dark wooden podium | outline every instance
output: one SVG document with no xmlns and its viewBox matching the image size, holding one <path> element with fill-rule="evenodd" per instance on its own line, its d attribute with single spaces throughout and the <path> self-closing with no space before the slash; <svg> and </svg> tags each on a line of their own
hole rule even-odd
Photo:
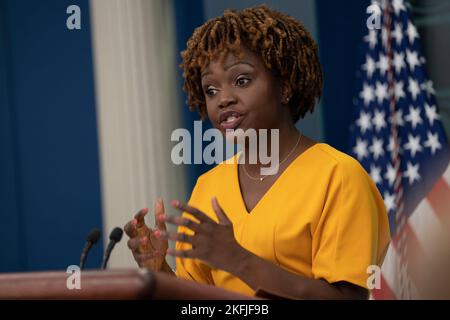
<svg viewBox="0 0 450 320">
<path fill-rule="evenodd" d="M 70 274 L 63 271 L 0 274 L 0 299 L 84 299 L 88 300 L 95 299 L 133 299 L 178 300 L 247 300 L 253 298 L 219 288 L 201 284 L 179 278 L 159 272 L 152 272 L 146 269 L 120 269 L 104 271 L 81 271 L 81 289 L 68 289 L 66 283 Z"/>
</svg>

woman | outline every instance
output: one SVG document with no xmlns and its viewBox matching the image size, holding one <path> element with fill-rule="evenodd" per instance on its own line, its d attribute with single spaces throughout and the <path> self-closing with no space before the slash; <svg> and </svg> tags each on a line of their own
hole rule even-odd
<svg viewBox="0 0 450 320">
<path fill-rule="evenodd" d="M 163 202 L 159 199 L 155 205 L 156 230 L 149 229 L 143 221 L 148 209 L 142 210 L 124 227 L 130 238 L 128 245 L 140 266 L 172 273 L 165 260 L 165 254 L 176 256 L 176 276 L 250 295 L 259 289 L 282 296 L 301 299 L 367 299 L 367 268 L 371 265 L 381 265 L 389 242 L 389 228 L 383 200 L 371 179 L 356 160 L 323 143 L 318 143 L 298 132 L 294 124 L 313 109 L 322 89 L 322 74 L 315 42 L 301 24 L 291 17 L 261 6 L 240 11 L 225 11 L 224 16 L 213 19 L 196 29 L 182 55 L 182 65 L 189 105 L 225 134 L 226 129 L 279 129 L 279 171 L 271 175 L 261 176 L 261 162 L 250 164 L 246 161 L 231 164 L 221 163 L 198 179 L 188 205 L 176 200 L 172 202 L 173 207 L 184 213 L 181 217 L 165 216 Z M 165 222 L 179 226 L 177 232 L 167 232 Z M 167 239 L 176 241 L 176 250 L 168 250 Z M 243 160 L 249 159 L 248 151 L 244 151 Z"/>
</svg>

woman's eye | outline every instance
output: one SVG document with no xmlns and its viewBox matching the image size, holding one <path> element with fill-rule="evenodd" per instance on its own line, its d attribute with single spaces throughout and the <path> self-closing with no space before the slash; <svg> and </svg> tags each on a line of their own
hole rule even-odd
<svg viewBox="0 0 450 320">
<path fill-rule="evenodd" d="M 216 95 L 217 91 L 217 89 L 212 88 L 214 87 L 208 86 L 205 90 L 206 95 L 210 96 L 211 97 L 215 95 Z"/>
<path fill-rule="evenodd" d="M 250 83 L 250 78 L 246 77 L 239 77 L 236 81 L 236 85 L 239 86 L 244 86 L 248 84 L 249 81 Z"/>
</svg>

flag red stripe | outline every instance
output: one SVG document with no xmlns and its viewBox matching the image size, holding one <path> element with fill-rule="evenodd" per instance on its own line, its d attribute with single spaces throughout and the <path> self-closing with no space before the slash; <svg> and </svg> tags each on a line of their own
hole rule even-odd
<svg viewBox="0 0 450 320">
<path fill-rule="evenodd" d="M 446 181 L 441 177 L 436 183 L 433 188 L 427 196 L 427 198 L 430 204 L 438 219 L 442 221 L 449 218 L 450 208 L 450 188 Z"/>
<path fill-rule="evenodd" d="M 422 285 L 422 282 L 420 278 L 424 268 L 423 268 L 425 261 L 426 253 L 419 241 L 416 235 L 409 222 L 407 222 L 402 230 L 396 234 L 396 235 L 392 240 L 392 244 L 398 257 L 400 265 L 405 266 L 407 265 L 408 267 L 406 271 L 409 278 L 418 290 L 420 295 L 420 285 Z M 405 232 L 405 243 L 401 244 L 401 234 Z M 406 248 L 406 251 L 402 260 L 402 248 Z"/>
<path fill-rule="evenodd" d="M 374 300 L 396 300 L 395 294 L 394 294 L 389 285 L 386 281 L 384 276 L 382 274 L 381 277 L 381 283 L 380 281 L 381 288 L 379 289 L 373 289 L 371 293 Z"/>
<path fill-rule="evenodd" d="M 405 232 L 406 242 L 402 245 L 405 246 L 405 244 L 407 249 L 407 253 L 406 258 L 408 262 L 409 273 L 416 274 L 420 274 L 420 261 L 426 254 L 415 233 L 410 224 L 406 222 L 404 229 L 395 236 L 394 244 L 397 254 L 401 258 L 401 252 L 399 251 L 403 249 L 398 247 L 402 231 Z"/>
</svg>

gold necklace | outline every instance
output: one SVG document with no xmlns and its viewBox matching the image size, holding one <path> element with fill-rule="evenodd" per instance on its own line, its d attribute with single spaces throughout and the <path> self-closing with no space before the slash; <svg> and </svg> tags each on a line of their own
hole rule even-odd
<svg viewBox="0 0 450 320">
<path fill-rule="evenodd" d="M 299 138 L 298 138 L 296 143 L 294 146 L 285 158 L 278 164 L 278 168 L 288 159 L 297 147 L 301 139 L 302 135 L 302 133 L 300 133 Z M 256 178 L 250 175 L 245 168 L 245 166 L 243 163 L 241 166 L 245 174 L 252 180 L 257 180 L 261 182 L 268 176 L 269 176 L 269 174 Z M 241 155 L 242 157 L 242 154 Z"/>
</svg>

